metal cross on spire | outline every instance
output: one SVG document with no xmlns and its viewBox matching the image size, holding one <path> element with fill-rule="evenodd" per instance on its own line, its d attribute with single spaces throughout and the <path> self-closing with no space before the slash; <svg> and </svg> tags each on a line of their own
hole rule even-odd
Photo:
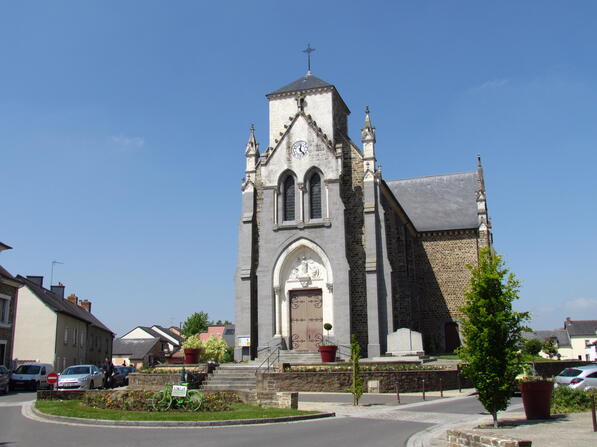
<svg viewBox="0 0 597 447">
<path fill-rule="evenodd" d="M 311 53 L 316 50 L 315 49 L 310 47 L 310 42 L 305 50 L 302 51 L 305 53 L 307 53 L 308 57 L 308 70 L 307 74 L 310 75 L 311 75 Z"/>
</svg>

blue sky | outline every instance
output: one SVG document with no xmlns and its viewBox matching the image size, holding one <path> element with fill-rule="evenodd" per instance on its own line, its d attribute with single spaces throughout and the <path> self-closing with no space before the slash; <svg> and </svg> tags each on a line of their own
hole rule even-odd
<svg viewBox="0 0 597 447">
<path fill-rule="evenodd" d="M 255 123 L 257 137 L 265 148 L 267 135 L 267 94 L 303 75 L 307 68 L 303 50 L 308 42 L 314 47 L 312 73 L 335 85 L 351 110 L 350 136 L 358 142 L 365 104 L 370 106 L 377 131 L 377 152 L 385 180 L 474 170 L 476 153 L 482 154 L 496 248 L 523 283 L 517 309 L 533 311 L 532 327 L 547 329 L 561 326 L 564 318 L 597 319 L 595 220 L 597 118 L 596 3 L 591 1 L 503 1 L 289 2 L 24 1 L 0 3 L 0 183 L 3 199 L 0 240 L 15 248 L 0 255 L 0 263 L 13 274 L 50 276 L 51 260 L 64 262 L 55 268 L 54 279 L 67 285 L 67 292 L 93 301 L 93 312 L 119 335 L 139 324 L 177 324 L 192 312 L 204 310 L 214 319 L 233 319 L 237 224 L 240 213 L 240 189 L 249 125 Z"/>
</svg>

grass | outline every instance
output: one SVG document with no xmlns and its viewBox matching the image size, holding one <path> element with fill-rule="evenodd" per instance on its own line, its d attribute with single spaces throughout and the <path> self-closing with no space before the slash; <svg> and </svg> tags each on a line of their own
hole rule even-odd
<svg viewBox="0 0 597 447">
<path fill-rule="evenodd" d="M 314 414 L 315 412 L 302 411 L 290 409 L 272 408 L 263 408 L 240 403 L 232 405 L 233 409 L 229 411 L 217 412 L 152 412 L 99 409 L 86 406 L 79 400 L 62 401 L 38 400 L 35 405 L 39 411 L 48 414 L 60 416 L 94 419 L 138 421 L 203 421 L 249 419 L 254 419 Z"/>
<path fill-rule="evenodd" d="M 438 359 L 449 360 L 459 360 L 459 356 L 455 354 L 444 354 L 446 355 L 443 355 L 433 356 Z"/>
</svg>

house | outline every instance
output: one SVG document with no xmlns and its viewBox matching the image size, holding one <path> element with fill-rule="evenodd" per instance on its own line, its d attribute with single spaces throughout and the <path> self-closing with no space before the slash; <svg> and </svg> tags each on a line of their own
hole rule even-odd
<svg viewBox="0 0 597 447">
<path fill-rule="evenodd" d="M 235 325 L 219 325 L 217 326 L 209 326 L 207 332 L 200 333 L 199 335 L 201 342 L 205 342 L 209 337 L 214 336 L 222 339 L 226 342 L 228 346 L 234 346 Z"/>
<path fill-rule="evenodd" d="M 568 316 L 564 323 L 564 328 L 567 332 L 570 338 L 571 352 L 570 358 L 581 360 L 590 360 L 590 355 L 591 345 L 597 341 L 597 320 L 571 320 Z"/>
<path fill-rule="evenodd" d="M 111 358 L 114 333 L 90 312 L 92 304 L 89 300 L 80 300 L 73 294 L 64 299 L 65 286 L 61 283 L 51 286 L 50 290 L 43 288 L 43 276 L 24 276 L 19 275 L 15 278 L 23 285 L 19 292 L 15 321 L 13 358 L 17 362 L 33 361 L 53 364 L 56 370 L 60 371 L 73 364 L 89 363 L 100 366 L 106 358 Z"/>
<path fill-rule="evenodd" d="M 161 348 L 167 358 L 179 349 L 182 343 L 182 337 L 174 332 L 171 332 L 170 330 L 158 325 L 154 325 L 152 326 L 138 326 L 133 329 L 122 336 L 121 339 L 145 339 L 158 338 L 161 344 Z"/>
<path fill-rule="evenodd" d="M 157 363 L 162 363 L 166 360 L 162 345 L 162 342 L 159 337 L 153 337 L 151 338 L 121 338 L 115 339 L 113 343 L 112 358 L 113 364 L 118 365 L 134 366 L 138 369 L 145 367 L 149 367 Z"/>
<path fill-rule="evenodd" d="M 10 369 L 15 365 L 12 364 L 13 352 L 14 328 L 15 315 L 17 303 L 18 291 L 22 285 L 7 271 L 0 265 L 0 365 L 3 365 Z M 0 251 L 11 249 L 11 247 L 1 242 L 0 243 Z"/>
<path fill-rule="evenodd" d="M 568 332 L 564 329 L 557 329 L 553 330 L 539 330 L 525 333 L 525 339 L 538 339 L 542 344 L 549 340 L 553 340 L 557 348 L 560 358 L 566 359 L 573 358 L 572 348 Z M 538 354 L 545 358 L 550 358 L 547 354 L 542 351 Z"/>
</svg>

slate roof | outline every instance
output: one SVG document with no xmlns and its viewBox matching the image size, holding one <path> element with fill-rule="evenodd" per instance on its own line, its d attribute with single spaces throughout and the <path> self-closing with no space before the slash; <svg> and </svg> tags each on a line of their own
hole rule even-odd
<svg viewBox="0 0 597 447">
<path fill-rule="evenodd" d="M 550 338 L 556 338 L 559 347 L 567 347 L 571 346 L 570 339 L 568 333 L 565 329 L 557 329 L 555 330 L 539 330 L 525 333 L 525 338 L 530 339 L 537 339 L 543 342 Z"/>
<path fill-rule="evenodd" d="M 163 331 L 166 334 L 176 340 L 180 343 L 182 343 L 183 339 L 182 337 L 171 331 L 170 330 L 159 325 L 153 325 Z"/>
<path fill-rule="evenodd" d="M 435 231 L 465 229 L 476 229 L 479 225 L 476 198 L 478 183 L 477 171 L 460 173 L 386 181 L 387 185 L 418 231 Z"/>
<path fill-rule="evenodd" d="M 45 304 L 51 309 L 56 312 L 64 313 L 84 321 L 94 326 L 111 333 L 111 334 L 115 334 L 97 318 L 90 312 L 77 305 L 59 297 L 52 292 L 20 275 L 17 275 L 16 279 L 25 285 Z"/>
<path fill-rule="evenodd" d="M 308 90 L 313 89 L 327 87 L 332 87 L 334 86 L 310 74 L 308 74 L 284 86 L 266 95 L 267 97 L 278 94 L 291 92 Z"/>
<path fill-rule="evenodd" d="M 112 351 L 113 355 L 127 355 L 133 359 L 143 359 L 160 340 L 159 338 L 155 337 L 156 338 L 134 339 L 125 339 L 119 338 L 114 340 Z"/>
<path fill-rule="evenodd" d="M 0 265 L 0 277 L 11 280 L 15 280 L 15 278 L 6 270 Z"/>
<path fill-rule="evenodd" d="M 595 336 L 597 333 L 597 320 L 565 320 L 565 326 L 570 336 Z"/>
</svg>

